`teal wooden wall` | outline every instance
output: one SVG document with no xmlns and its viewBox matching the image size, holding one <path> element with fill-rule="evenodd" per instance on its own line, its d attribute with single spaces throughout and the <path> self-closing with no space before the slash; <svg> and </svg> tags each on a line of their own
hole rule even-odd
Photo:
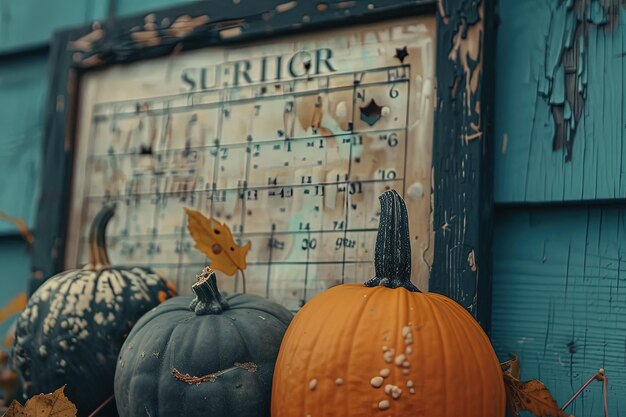
<svg viewBox="0 0 626 417">
<path fill-rule="evenodd" d="M 0 176 L 2 183 L 0 190 L 0 211 L 22 219 L 32 228 L 35 219 L 36 199 L 39 193 L 39 177 L 41 162 L 41 138 L 43 126 L 43 103 L 46 92 L 47 75 L 46 56 L 35 55 L 8 60 L 0 65 L 0 152 Z M 0 289 L 0 308 L 18 293 L 26 290 L 27 280 L 30 276 L 30 255 L 25 244 L 12 224 L 0 221 Z M 0 323 L 0 341 L 6 332 L 9 322 Z"/>
<path fill-rule="evenodd" d="M 10 60 L 0 66 L 0 127 L 0 178 L 3 178 L 3 185 L 0 189 L 0 210 L 7 213 L 24 219 L 29 227 L 34 226 L 36 203 L 36 197 L 39 192 L 39 177 L 41 162 L 41 140 L 44 121 L 43 114 L 43 105 L 47 90 L 47 61 L 45 56 L 39 54 Z M 15 227 L 8 223 L 0 223 L 0 234 L 8 234 L 15 233 Z"/>
<path fill-rule="evenodd" d="M 30 276 L 30 258 L 24 241 L 19 237 L 8 238 L 7 236 L 0 239 L 0 265 L 2 265 L 2 278 L 1 282 L 2 288 L 0 292 L 0 306 L 6 305 L 15 294 L 26 291 L 27 282 L 24 278 Z M 14 317 L 0 325 L 0 351 L 7 331 L 13 320 Z M 5 286 L 9 288 L 9 291 L 5 291 Z"/>
<path fill-rule="evenodd" d="M 36 208 L 39 193 L 42 141 L 44 122 L 44 105 L 47 95 L 49 70 L 46 46 L 53 32 L 62 28 L 80 25 L 106 17 L 110 9 L 121 15 L 145 12 L 183 2 L 174 0 L 59 0 L 55 1 L 37 0 L 0 0 L 0 176 L 2 183 L 0 190 L 0 211 L 24 220 L 33 232 Z M 30 252 L 12 224 L 0 220 L 0 309 L 14 296 L 26 290 L 26 284 L 31 274 L 31 263 Z M 0 343 L 8 328 L 10 321 L 0 324 Z"/>
<path fill-rule="evenodd" d="M 624 111 L 626 101 L 624 79 L 626 68 L 624 64 L 626 43 L 626 11 L 617 0 L 500 0 L 499 12 L 501 20 L 497 39 L 496 88 L 496 119 L 495 198 L 497 202 L 535 202 L 624 198 L 626 194 L 626 148 L 623 144 L 626 125 Z M 557 128 L 552 112 L 560 107 L 564 109 L 566 130 L 573 141 L 570 162 L 565 148 L 553 151 L 553 138 Z M 602 4 L 611 5 L 613 13 L 604 10 Z M 580 116 L 574 117 L 578 108 Z"/>
<path fill-rule="evenodd" d="M 617 0 L 499 0 L 500 23 L 497 42 L 496 87 L 496 149 L 494 182 L 496 207 L 492 341 L 503 361 L 510 351 L 521 355 L 523 378 L 541 378 L 563 403 L 598 367 L 605 367 L 611 382 L 609 398 L 612 416 L 626 409 L 626 344 L 626 276 L 624 251 L 626 247 L 626 212 L 611 200 L 626 198 L 624 130 L 626 126 L 624 99 L 626 12 Z M 43 109 L 47 88 L 47 52 L 43 49 L 53 31 L 63 27 L 84 24 L 113 10 L 119 15 L 145 12 L 175 3 L 167 0 L 119 0 L 111 8 L 107 0 L 61 0 L 54 2 L 39 0 L 4 0 L 0 9 L 0 174 L 4 184 L 0 192 L 0 210 L 24 219 L 32 228 L 40 174 Z M 0 305 L 24 289 L 30 273 L 30 254 L 13 226 L 0 223 Z M 592 385 L 571 411 L 578 416 L 601 415 L 600 386 Z M 572 146 L 553 150 L 554 134 L 559 128 Z M 562 118 L 560 126 L 553 115 L 561 110 Z M 566 201 L 586 201 L 580 206 L 573 206 Z M 583 3 L 590 5 L 583 11 L 576 9 Z M 6 330 L 7 323 L 0 325 L 0 335 Z M 607 4 L 616 7 L 606 13 Z"/>
<path fill-rule="evenodd" d="M 0 52 L 15 51 L 22 51 L 27 48 L 47 43 L 52 32 L 62 26 L 73 26 L 80 25 L 93 20 L 106 17 L 107 9 L 107 0 L 57 0 L 53 1 L 33 0 L 3 0 L 0 9 Z"/>
<path fill-rule="evenodd" d="M 505 361 L 510 351 L 520 355 L 523 379 L 539 378 L 551 389 L 560 405 L 568 400 L 581 385 L 601 367 L 605 368 L 609 381 L 609 415 L 616 416 L 626 409 L 626 222 L 626 209 L 622 206 L 626 193 L 626 147 L 624 143 L 626 116 L 624 75 L 626 70 L 626 11 L 619 0 L 500 0 L 496 72 L 495 165 L 494 191 L 496 204 L 494 247 L 493 318 L 492 341 L 500 358 Z M 568 411 L 582 417 L 603 415 L 600 383 L 593 383 Z"/>
<path fill-rule="evenodd" d="M 512 209 L 500 210 L 496 218 L 496 232 L 494 238 L 494 277 L 492 342 L 501 359 L 505 359 L 510 351 L 520 355 L 522 377 L 527 379 L 540 378 L 551 390 L 560 404 L 564 404 L 585 381 L 602 367 L 606 369 L 609 380 L 609 401 L 612 415 L 619 415 L 618 410 L 626 410 L 626 397 L 624 393 L 626 385 L 626 208 L 614 206 L 601 207 L 578 207 L 523 210 Z M 601 385 L 597 382 L 586 391 L 583 398 L 576 401 L 571 412 L 578 416 L 602 416 Z"/>
</svg>

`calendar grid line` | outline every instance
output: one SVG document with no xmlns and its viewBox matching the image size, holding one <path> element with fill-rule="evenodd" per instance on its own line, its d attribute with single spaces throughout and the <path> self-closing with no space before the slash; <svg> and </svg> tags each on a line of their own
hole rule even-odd
<svg viewBox="0 0 626 417">
<path fill-rule="evenodd" d="M 160 210 L 161 204 L 155 204 L 154 206 L 153 233 L 154 237 L 159 235 L 158 230 L 159 226 Z M 162 134 L 165 135 L 167 134 L 167 125 L 169 122 L 169 118 L 166 118 L 163 122 L 164 125 L 162 129 Z M 159 193 L 159 187 L 157 183 L 155 193 Z M 152 144 L 155 138 L 152 138 Z M 177 280 L 178 278 L 178 272 L 177 274 Z M 159 197 L 160 199 L 160 194 Z"/>
<path fill-rule="evenodd" d="M 233 187 L 213 188 L 209 190 L 201 189 L 190 189 L 183 191 L 169 191 L 165 192 L 161 191 L 150 192 L 130 194 L 120 194 L 116 196 L 98 195 L 94 195 L 86 197 L 90 200 L 121 201 L 131 197 L 138 198 L 157 196 L 177 196 L 194 193 L 213 193 L 214 196 L 217 191 L 232 192 L 237 191 L 240 199 L 243 189 L 240 187 Z M 404 177 L 395 177 L 397 178 L 387 180 L 381 179 L 348 180 L 339 182 L 322 182 L 314 184 L 288 183 L 275 185 L 253 186 L 247 187 L 247 190 L 258 190 L 256 191 L 273 190 L 279 188 L 314 188 L 315 185 L 322 186 L 348 186 L 354 183 L 368 184 L 389 183 L 403 181 Z M 343 193 L 344 191 L 338 191 Z"/>
<path fill-rule="evenodd" d="M 349 125 L 352 132 L 355 125 L 355 110 L 357 106 L 356 95 L 357 88 L 360 84 L 362 80 L 357 80 L 355 73 L 352 88 L 352 106 L 351 119 Z M 347 234 L 347 230 L 349 227 L 348 222 L 349 214 L 349 193 L 345 193 L 344 198 L 344 230 L 343 237 L 345 242 Z M 346 276 L 345 274 L 346 264 L 346 248 L 343 244 L 342 253 L 342 268 L 341 283 L 344 284 Z M 351 178 L 352 154 L 353 148 L 353 144 L 351 141 L 349 150 L 348 167 L 348 171 L 346 181 L 347 183 Z"/>
<path fill-rule="evenodd" d="M 217 103 L 206 103 L 193 106 L 183 106 L 173 107 L 167 110 L 163 109 L 146 110 L 145 113 L 150 116 L 161 116 L 167 114 L 166 111 L 173 113 L 187 112 L 191 109 L 196 110 L 205 110 L 214 108 L 219 109 L 220 105 Z M 348 91 L 353 87 L 349 86 L 343 86 L 339 87 L 331 87 L 321 90 L 310 90 L 297 93 L 293 92 L 280 95 L 265 97 L 264 100 L 281 100 L 286 96 L 290 96 L 297 98 L 316 95 L 322 93 L 330 93 L 344 91 Z M 103 115 L 96 115 L 94 121 L 95 123 L 106 121 L 111 117 L 118 119 L 129 117 L 136 117 L 139 113 L 119 113 L 113 116 Z M 250 98 L 244 98 L 228 102 L 231 104 L 244 104 L 258 101 L 259 97 L 252 97 Z M 383 81 L 364 85 L 369 87 L 386 85 L 390 82 Z M 408 83 L 408 80 L 400 80 L 395 83 Z"/>
<path fill-rule="evenodd" d="M 242 89 L 238 86 L 222 86 L 219 78 L 216 84 L 220 86 L 212 90 L 207 89 L 197 92 L 191 92 L 179 93 L 168 95 L 151 97 L 149 100 L 158 101 L 170 101 L 180 97 L 187 97 L 191 95 L 198 95 L 214 93 L 222 93 L 225 91 Z M 306 81 L 317 79 L 321 79 L 333 77 L 335 78 L 352 75 L 365 72 L 386 72 L 397 69 L 409 67 L 409 64 L 403 64 L 401 65 L 393 65 L 377 67 L 372 69 L 340 72 L 335 72 L 331 75 L 321 75 L 307 76 Z M 120 107 L 125 104 L 131 105 L 135 105 L 139 102 L 144 102 L 148 100 L 136 99 L 127 100 L 107 101 L 94 104 L 94 110 L 103 107 L 116 105 Z M 244 88 L 250 88 L 261 87 L 271 85 L 278 85 L 289 84 L 298 81 L 304 81 L 301 79 L 300 80 L 284 81 L 267 81 L 256 83 L 250 83 Z M 218 73 L 218 77 L 221 77 L 221 73 Z"/>
<path fill-rule="evenodd" d="M 327 229 L 296 230 L 264 232 L 255 232 L 233 233 L 233 236 L 237 238 L 248 237 L 263 237 L 267 236 L 271 237 L 308 234 L 309 233 L 314 234 L 345 233 L 343 228 L 339 230 Z M 139 235 L 128 235 L 112 234 L 107 237 L 113 240 L 125 239 L 149 239 L 155 236 L 151 234 Z M 354 228 L 346 230 L 350 233 L 372 233 L 377 232 L 378 228 Z M 159 234 L 158 237 L 164 239 L 179 239 L 179 233 L 174 233 L 172 234 Z M 84 236 L 79 239 L 86 242 L 88 240 L 88 236 Z M 185 238 L 191 236 L 185 230 L 184 235 Z"/>
<path fill-rule="evenodd" d="M 407 127 L 400 127 L 398 128 L 363 130 L 356 130 L 338 133 L 331 137 L 320 135 L 314 135 L 298 137 L 294 137 L 289 139 L 292 143 L 296 143 L 304 141 L 327 140 L 336 140 L 340 138 L 346 139 L 351 136 L 358 135 L 376 134 L 400 131 L 405 131 Z M 224 143 L 219 140 L 219 147 L 217 144 L 200 146 L 192 146 L 180 148 L 170 148 L 166 150 L 159 150 L 153 151 L 153 154 L 157 154 L 208 150 L 220 148 L 242 148 L 247 146 L 248 142 Z M 87 156 L 90 159 L 107 158 L 112 156 L 121 157 L 138 157 L 143 155 L 139 152 L 122 152 L 118 153 L 95 154 Z M 284 137 L 279 138 L 255 140 L 254 143 L 260 145 L 276 143 L 284 143 L 288 140 Z M 218 141 L 213 142 L 218 144 Z"/>
<path fill-rule="evenodd" d="M 270 237 L 269 242 L 268 267 L 267 272 L 266 279 L 265 298 L 269 298 L 270 291 L 271 275 L 271 268 L 273 259 L 273 255 L 275 230 L 275 226 L 276 225 L 272 224 Z"/>
<path fill-rule="evenodd" d="M 408 127 L 409 123 L 409 118 L 410 106 L 408 103 L 406 107 L 404 134 L 405 139 L 404 144 L 404 163 L 402 179 L 402 190 L 401 194 L 404 199 L 407 185 L 406 182 L 407 173 L 408 157 L 409 143 L 407 139 L 409 135 L 409 131 Z M 407 78 L 410 80 L 411 76 L 411 70 L 410 66 L 403 69 L 409 73 Z M 411 86 L 409 81 L 407 88 L 407 96 L 410 97 L 411 91 Z"/>
<path fill-rule="evenodd" d="M 303 266 L 308 265 L 336 265 L 338 261 L 305 261 L 276 261 L 272 263 L 275 265 L 298 265 Z M 153 262 L 149 263 L 145 263 L 121 264 L 117 266 L 123 268 L 140 267 L 151 266 L 156 268 L 177 266 L 177 263 L 155 263 Z M 251 266 L 262 266 L 269 265 L 268 261 L 251 261 L 246 263 Z M 184 264 L 185 266 L 192 267 L 201 267 L 206 266 L 206 262 L 192 262 Z M 372 261 L 362 261 L 346 260 L 345 262 L 350 265 L 368 264 Z"/>
<path fill-rule="evenodd" d="M 213 172 L 213 176 L 210 182 L 211 184 L 212 192 L 215 193 L 217 189 L 217 184 L 219 176 L 219 169 L 220 165 L 219 152 L 221 148 L 221 137 L 223 126 L 223 120 L 224 114 L 223 107 L 221 107 L 219 113 L 215 143 L 216 143 L 216 151 L 214 157 Z M 213 216 L 214 212 L 213 200 L 211 200 L 210 207 L 210 215 Z M 224 96 L 223 93 L 220 93 L 220 99 L 223 101 Z"/>
<path fill-rule="evenodd" d="M 90 162 L 88 159 L 86 163 L 87 165 L 86 174 L 84 179 L 83 190 L 83 195 L 81 208 L 80 213 L 80 224 L 85 224 L 86 220 L 88 205 L 87 206 L 88 197 L 88 193 L 89 185 L 91 181 L 91 169 L 89 169 Z M 96 129 L 95 125 L 92 124 L 89 129 L 88 147 L 87 154 L 90 155 L 93 149 L 94 144 L 95 140 Z M 77 250 L 76 259 L 82 259 L 83 257 L 84 245 L 80 245 L 75 249 Z"/>
<path fill-rule="evenodd" d="M 310 260 L 310 253 L 311 249 L 310 245 L 311 239 L 311 233 L 309 230 L 307 234 L 309 243 L 307 249 L 306 254 L 304 284 L 302 301 L 302 305 L 300 306 L 303 306 L 307 299 L 308 276 L 309 272 Z M 278 261 L 274 263 L 280 263 L 280 261 Z"/>
</svg>

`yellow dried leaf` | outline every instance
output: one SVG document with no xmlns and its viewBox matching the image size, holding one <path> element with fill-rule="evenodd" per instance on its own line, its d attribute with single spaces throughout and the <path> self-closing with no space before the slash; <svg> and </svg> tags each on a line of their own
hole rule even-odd
<svg viewBox="0 0 626 417">
<path fill-rule="evenodd" d="M 0 324 L 2 323 L 11 316 L 19 312 L 24 309 L 27 304 L 28 298 L 26 293 L 19 293 L 8 302 L 5 306 L 0 309 Z"/>
<path fill-rule="evenodd" d="M 507 404 L 510 414 L 515 417 L 518 417 L 520 411 L 525 410 L 537 417 L 569 417 L 566 413 L 560 409 L 556 401 L 542 382 L 536 379 L 524 382 L 519 380 L 520 373 L 519 358 L 513 354 L 511 360 L 501 364 L 506 392 Z"/>
<path fill-rule="evenodd" d="M 251 245 L 250 241 L 245 246 L 238 246 L 235 242 L 228 226 L 212 218 L 208 218 L 198 211 L 187 208 L 185 208 L 188 218 L 188 229 L 195 242 L 195 248 L 204 253 L 212 262 L 210 266 L 213 269 L 218 270 L 228 275 L 233 275 L 239 270 L 243 271 L 247 266 L 246 261 L 246 257 Z"/>
<path fill-rule="evenodd" d="M 64 386 L 49 394 L 39 394 L 29 399 L 24 407 L 14 400 L 8 410 L 3 417 L 76 417 L 77 411 L 75 406 L 64 394 Z"/>
</svg>

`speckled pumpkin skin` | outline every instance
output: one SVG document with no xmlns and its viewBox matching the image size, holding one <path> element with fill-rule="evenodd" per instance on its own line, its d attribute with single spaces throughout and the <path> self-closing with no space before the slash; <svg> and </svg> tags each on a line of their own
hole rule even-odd
<svg viewBox="0 0 626 417">
<path fill-rule="evenodd" d="M 118 410 L 121 417 L 149 416 L 220 417 L 270 417 L 271 386 L 275 362 L 283 335 L 292 317 L 291 313 L 283 307 L 258 296 L 236 294 L 224 297 L 231 308 L 219 314 L 196 315 L 189 307 L 193 297 L 182 296 L 171 299 L 158 306 L 140 319 L 125 342 L 120 354 L 115 377 L 115 392 Z M 173 372 L 174 367 L 183 374 L 202 376 L 220 371 L 228 370 L 213 382 L 208 381 L 197 384 L 189 384 L 174 377 Z M 257 371 L 253 373 L 233 366 L 237 363 L 252 362 L 258 366 Z"/>
<path fill-rule="evenodd" d="M 174 294 L 174 289 L 162 278 L 150 270 L 139 268 L 125 269 L 106 269 L 101 271 L 79 270 L 67 271 L 47 280 L 31 297 L 27 306 L 18 319 L 16 330 L 15 355 L 18 372 L 22 381 L 25 394 L 29 397 L 36 394 L 51 392 L 67 383 L 65 394 L 76 404 L 80 415 L 88 415 L 113 393 L 113 382 L 116 363 L 120 348 L 135 322 L 143 315 L 162 300 Z"/>
<path fill-rule="evenodd" d="M 456 302 L 442 295 L 431 293 L 411 292 L 401 288 L 368 287 L 356 284 L 345 284 L 328 290 L 314 297 L 296 315 L 284 338 L 276 365 L 273 384 L 272 417 L 469 417 L 503 417 L 505 413 L 505 390 L 499 363 L 487 336 L 472 316 Z M 372 379 L 380 376 L 386 368 L 389 372 L 379 387 L 372 386 Z M 400 388 L 398 399 L 384 391 L 387 384 Z"/>
</svg>

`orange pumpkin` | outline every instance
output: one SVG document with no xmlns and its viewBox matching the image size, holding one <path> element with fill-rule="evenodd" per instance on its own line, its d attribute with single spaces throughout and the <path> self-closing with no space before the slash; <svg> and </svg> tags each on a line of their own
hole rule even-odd
<svg viewBox="0 0 626 417">
<path fill-rule="evenodd" d="M 486 334 L 470 314 L 454 301 L 442 295 L 419 291 L 410 281 L 411 257 L 406 205 L 398 194 L 392 190 L 381 195 L 381 217 L 376 244 L 375 261 L 376 277 L 363 284 L 346 284 L 329 289 L 309 301 L 294 318 L 283 339 L 273 378 L 272 417 L 503 417 L 505 412 L 505 391 L 499 363 Z"/>
</svg>

